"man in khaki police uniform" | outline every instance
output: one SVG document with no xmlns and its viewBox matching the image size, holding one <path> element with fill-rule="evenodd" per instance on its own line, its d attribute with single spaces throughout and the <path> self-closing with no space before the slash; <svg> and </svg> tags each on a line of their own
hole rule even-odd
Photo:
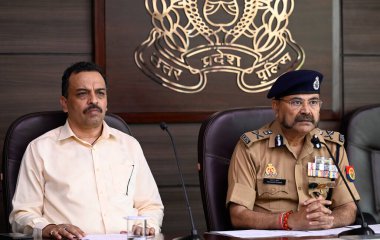
<svg viewBox="0 0 380 240">
<path fill-rule="evenodd" d="M 299 70 L 286 73 L 279 77 L 270 90 L 267 97 L 272 99 L 272 107 L 275 113 L 276 119 L 258 130 L 254 130 L 243 134 L 234 151 L 229 169 L 227 202 L 230 212 L 232 225 L 237 228 L 302 230 L 313 229 L 328 229 L 352 224 L 356 216 L 356 207 L 325 146 L 320 144 L 311 143 L 314 136 L 328 146 L 337 160 L 340 168 L 344 174 L 355 197 L 358 201 L 359 196 L 352 182 L 354 178 L 353 168 L 349 165 L 346 153 L 343 146 L 344 140 L 343 136 L 337 132 L 322 130 L 317 127 L 319 121 L 322 102 L 320 98 L 320 87 L 323 77 L 319 72 L 308 70 Z"/>
</svg>

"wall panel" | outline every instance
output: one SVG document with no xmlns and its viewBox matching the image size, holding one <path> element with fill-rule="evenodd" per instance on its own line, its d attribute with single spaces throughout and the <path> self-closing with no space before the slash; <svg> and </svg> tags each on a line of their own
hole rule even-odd
<svg viewBox="0 0 380 240">
<path fill-rule="evenodd" d="M 176 237 L 175 233 L 180 235 L 177 236 L 189 235 L 191 231 L 191 222 L 188 213 L 187 207 L 184 199 L 184 195 L 181 188 L 177 188 L 168 187 L 164 188 L 160 188 L 160 192 L 163 203 L 165 207 L 165 212 L 163 224 L 162 229 L 163 233 L 169 233 L 170 236 Z M 201 202 L 201 198 L 200 191 L 199 187 L 188 187 L 187 189 L 190 206 L 192 210 L 194 219 L 195 227 L 200 235 L 206 231 L 206 225 Z"/>
<path fill-rule="evenodd" d="M 345 57 L 344 72 L 345 77 L 344 88 L 344 94 L 345 112 L 348 112 L 358 107 L 363 106 L 369 104 L 380 103 L 380 96 L 379 92 L 380 86 L 380 78 L 379 74 L 380 64 L 380 57 Z"/>
<path fill-rule="evenodd" d="M 76 1 L 72 0 L 62 1 L 38 0 L 29 1 L 17 0 L 1 0 L 0 5 L 0 53 L 34 53 L 38 54 L 45 53 L 59 53 L 63 54 L 78 53 L 91 53 L 92 49 L 91 40 L 92 28 L 91 26 L 92 22 L 91 1 Z"/>
<path fill-rule="evenodd" d="M 162 232 L 171 233 L 181 233 L 183 234 L 190 233 L 191 227 L 180 179 L 170 139 L 167 133 L 162 130 L 158 124 L 132 124 L 130 125 L 133 136 L 141 143 L 146 158 L 154 176 L 160 192 L 165 208 L 165 213 Z M 194 220 L 199 232 L 205 231 L 206 227 L 201 198 L 197 166 L 197 143 L 200 124 L 168 124 L 168 127 L 173 137 L 177 150 L 177 152 L 185 183 L 188 191 L 190 204 L 194 214 Z"/>
<path fill-rule="evenodd" d="M 178 174 L 177 165 L 175 159 L 173 150 L 170 139 L 167 133 L 160 129 L 159 124 L 133 124 L 131 127 L 132 134 L 141 144 L 146 158 L 159 186 L 171 186 L 180 185 L 180 180 Z M 182 170 L 184 174 L 184 180 L 186 184 L 193 185 L 199 185 L 197 169 L 197 147 L 198 135 L 200 124 L 167 124 L 173 136 L 175 144 L 176 144 L 178 157 L 180 161 Z"/>
<path fill-rule="evenodd" d="M 379 13 L 380 9 L 380 1 L 376 0 L 343 0 L 343 36 L 344 54 L 368 54 L 372 55 L 375 54 L 380 55 L 380 33 L 379 29 L 380 23 Z"/>
</svg>

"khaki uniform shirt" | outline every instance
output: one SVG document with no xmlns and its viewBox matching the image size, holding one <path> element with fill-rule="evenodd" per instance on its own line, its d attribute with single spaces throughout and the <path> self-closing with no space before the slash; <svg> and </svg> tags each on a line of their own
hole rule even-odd
<svg viewBox="0 0 380 240">
<path fill-rule="evenodd" d="M 128 226 L 124 217 L 139 215 L 148 216 L 148 225 L 155 228 L 157 234 L 162 224 L 163 214 L 163 205 L 154 179 L 139 144 L 136 139 L 109 126 L 103 121 L 103 132 L 94 145 L 88 143 L 76 137 L 67 121 L 65 125 L 48 132 L 34 140 L 28 145 L 21 164 L 17 186 L 13 201 L 13 210 L 10 215 L 10 221 L 13 231 L 29 233 L 35 228 L 42 228 L 49 224 L 60 224 L 67 223 L 76 225 L 88 234 L 98 234 L 119 233 Z"/>
<path fill-rule="evenodd" d="M 332 208 L 353 201 L 340 175 L 335 180 L 330 178 L 308 177 L 308 162 L 314 162 L 316 156 L 330 158 L 328 151 L 324 145 L 319 149 L 315 148 L 311 140 L 314 135 L 318 136 L 319 140 L 326 143 L 331 150 L 335 159 L 336 157 L 337 144 L 339 147 L 339 167 L 345 175 L 345 166 L 349 165 L 346 153 L 343 146 L 344 140 L 343 136 L 337 132 L 326 131 L 316 128 L 309 133 L 306 137 L 303 148 L 297 159 L 292 152 L 281 130 L 280 125 L 276 120 L 258 130 L 245 133 L 241 138 L 236 147 L 232 157 L 229 169 L 228 182 L 227 204 L 231 202 L 242 205 L 251 210 L 262 212 L 270 212 L 274 213 L 292 210 L 297 210 L 299 204 L 312 197 L 316 197 L 314 191 L 326 198 L 329 188 L 326 189 L 310 190 L 310 183 L 317 183 L 321 187 L 323 183 L 330 182 L 335 183 L 335 187 L 332 191 Z M 359 195 L 353 183 L 348 181 L 350 187 L 356 199 L 359 200 Z"/>
</svg>

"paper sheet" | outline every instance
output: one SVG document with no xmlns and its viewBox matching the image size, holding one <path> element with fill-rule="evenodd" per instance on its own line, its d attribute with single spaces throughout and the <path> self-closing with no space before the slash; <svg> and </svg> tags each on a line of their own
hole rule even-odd
<svg viewBox="0 0 380 240">
<path fill-rule="evenodd" d="M 88 235 L 81 239 L 84 240 L 126 240 L 128 239 L 126 234 L 96 234 L 92 235 Z M 145 239 L 147 240 L 151 240 L 155 239 L 159 240 L 163 240 L 162 235 L 163 234 L 159 234 L 155 236 L 148 236 L 145 238 L 141 237 L 141 240 Z M 133 238 L 134 240 L 138 240 L 140 238 Z M 131 237 L 130 239 L 132 239 Z"/>
<path fill-rule="evenodd" d="M 216 234 L 234 237 L 243 238 L 256 238 L 279 237 L 304 237 L 311 236 L 309 237 L 318 236 L 336 236 L 340 233 L 344 231 L 360 227 L 359 225 L 353 225 L 355 226 L 350 226 L 325 230 L 303 231 L 297 231 L 275 230 L 246 230 L 224 231 L 214 231 L 209 233 Z M 369 225 L 374 230 L 376 234 L 380 234 L 380 223 L 375 225 Z"/>
<path fill-rule="evenodd" d="M 127 235 L 125 234 L 101 234 L 97 235 L 88 235 L 81 239 L 84 240 L 127 240 Z"/>
</svg>

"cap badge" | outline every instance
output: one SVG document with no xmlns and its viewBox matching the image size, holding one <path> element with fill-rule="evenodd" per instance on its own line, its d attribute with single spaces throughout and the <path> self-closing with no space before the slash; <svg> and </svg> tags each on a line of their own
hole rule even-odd
<svg viewBox="0 0 380 240">
<path fill-rule="evenodd" d="M 268 163 L 268 165 L 266 167 L 264 176 L 267 177 L 275 177 L 277 176 L 277 172 L 274 166 L 272 165 L 274 164 Z"/>
<path fill-rule="evenodd" d="M 314 83 L 313 81 L 313 86 L 314 90 L 318 90 L 320 86 L 319 78 L 318 75 L 315 79 Z"/>
</svg>

